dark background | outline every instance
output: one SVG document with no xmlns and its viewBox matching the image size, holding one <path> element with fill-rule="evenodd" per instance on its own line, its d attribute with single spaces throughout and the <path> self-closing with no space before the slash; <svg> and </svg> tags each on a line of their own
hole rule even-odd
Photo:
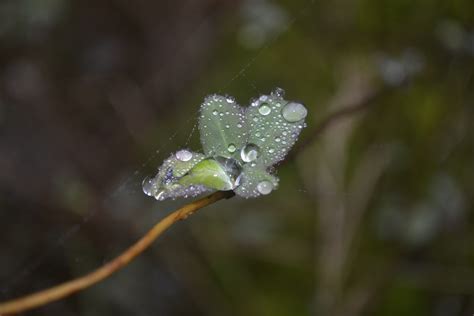
<svg viewBox="0 0 474 316">
<path fill-rule="evenodd" d="M 75 296 L 28 313 L 32 315 L 472 315 L 474 311 L 474 225 L 473 220 L 474 138 L 473 132 L 474 2 L 470 0 L 437 1 L 433 0 L 240 1 L 4 0 L 0 1 L 0 300 L 6 300 L 68 280 L 94 269 L 121 252 L 168 212 L 188 202 L 183 199 L 158 203 L 141 193 L 141 180 L 154 172 L 166 156 L 184 146 L 199 151 L 198 132 L 194 129 L 200 102 L 209 93 L 233 94 L 241 104 L 278 86 L 285 89 L 287 98 L 302 101 L 309 108 L 308 125 L 300 138 L 305 147 L 279 170 L 281 187 L 269 196 L 247 200 L 236 198 L 219 202 L 175 226 L 127 268 L 102 283 Z M 355 104 L 364 110 L 329 124 L 322 134 L 312 138 L 320 123 L 334 111 Z"/>
</svg>

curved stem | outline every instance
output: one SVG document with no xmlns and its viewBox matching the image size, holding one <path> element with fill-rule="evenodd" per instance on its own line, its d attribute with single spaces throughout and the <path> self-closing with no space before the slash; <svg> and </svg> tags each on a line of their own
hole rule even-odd
<svg viewBox="0 0 474 316">
<path fill-rule="evenodd" d="M 83 276 L 39 292 L 6 302 L 0 304 L 0 315 L 12 314 L 26 311 L 66 297 L 91 286 L 103 280 L 124 267 L 136 257 L 149 247 L 154 241 L 158 237 L 171 226 L 178 221 L 186 218 L 191 215 L 196 211 L 206 206 L 225 198 L 229 198 L 234 195 L 232 191 L 219 191 L 196 201 L 192 202 L 173 212 L 161 220 L 140 239 L 134 244 L 116 258 L 95 270 Z"/>
<path fill-rule="evenodd" d="M 122 268 L 148 248 L 155 239 L 176 222 L 189 216 L 199 209 L 225 198 L 229 198 L 235 195 L 232 191 L 219 191 L 208 196 L 188 204 L 170 214 L 160 221 L 139 240 L 124 252 L 110 262 L 83 276 L 39 292 L 16 299 L 0 303 L 0 316 L 17 313 L 33 309 L 61 299 L 78 292 L 95 284 L 108 277 Z M 355 103 L 335 112 L 322 121 L 309 137 L 298 146 L 292 150 L 285 161 L 291 160 L 309 144 L 313 142 L 323 131 L 343 118 L 348 117 L 362 111 L 374 103 L 387 93 L 391 89 L 382 89 Z"/>
</svg>

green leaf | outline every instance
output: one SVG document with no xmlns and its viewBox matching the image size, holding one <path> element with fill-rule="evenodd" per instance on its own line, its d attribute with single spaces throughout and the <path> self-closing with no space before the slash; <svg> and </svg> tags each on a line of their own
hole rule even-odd
<svg viewBox="0 0 474 316">
<path fill-rule="evenodd" d="M 201 106 L 200 112 L 199 127 L 201 142 L 204 153 L 209 157 L 221 156 L 229 158 L 235 155 L 245 142 L 247 137 L 247 130 L 244 118 L 243 110 L 233 99 L 218 95 L 212 95 L 207 97 Z"/>
<path fill-rule="evenodd" d="M 201 107 L 201 114 L 199 120 L 199 128 L 204 154 L 197 153 L 184 149 L 177 152 L 166 160 L 160 168 L 156 177 L 143 181 L 143 189 L 145 193 L 161 200 L 168 198 L 195 196 L 201 193 L 212 190 L 234 190 L 236 194 L 246 198 L 269 194 L 278 186 L 278 178 L 269 172 L 274 164 L 282 160 L 296 141 L 301 130 L 305 125 L 304 120 L 307 114 L 306 108 L 301 104 L 283 99 L 283 90 L 277 89 L 269 95 L 263 95 L 246 109 L 241 108 L 233 99 L 217 95 L 207 97 Z"/>
<path fill-rule="evenodd" d="M 240 182 L 238 186 L 234 189 L 235 193 L 242 197 L 247 198 L 256 197 L 262 195 L 266 195 L 270 193 L 278 187 L 279 179 L 275 176 L 266 171 L 265 166 L 260 163 L 255 164 L 244 164 L 240 178 Z"/>
<path fill-rule="evenodd" d="M 190 195 L 197 195 L 198 189 L 194 193 L 191 189 L 181 187 L 178 183 L 178 179 L 182 177 L 186 174 L 196 165 L 205 159 L 204 155 L 200 153 L 192 152 L 186 149 L 178 151 L 165 160 L 159 169 L 157 175 L 153 178 L 148 178 L 144 180 L 142 185 L 144 193 L 150 196 L 153 196 L 157 199 L 162 200 L 168 198 L 175 198 L 179 196 Z M 205 188 L 197 188 L 203 192 Z"/>
<path fill-rule="evenodd" d="M 276 90 L 270 95 L 262 95 L 258 100 L 254 101 L 246 111 L 246 118 L 249 128 L 249 132 L 248 143 L 256 145 L 259 149 L 260 153 L 258 159 L 265 167 L 271 166 L 284 159 L 287 154 L 296 141 L 302 129 L 305 125 L 304 120 L 307 114 L 307 110 L 302 104 L 294 102 L 290 102 L 284 99 L 282 90 Z"/>
<path fill-rule="evenodd" d="M 202 161 L 196 165 L 191 169 L 187 175 L 179 179 L 178 183 L 185 186 L 196 185 L 203 185 L 208 188 L 212 189 L 225 191 L 233 189 L 235 186 L 235 180 L 230 173 L 228 173 L 224 166 L 216 160 L 212 159 L 207 159 Z"/>
</svg>

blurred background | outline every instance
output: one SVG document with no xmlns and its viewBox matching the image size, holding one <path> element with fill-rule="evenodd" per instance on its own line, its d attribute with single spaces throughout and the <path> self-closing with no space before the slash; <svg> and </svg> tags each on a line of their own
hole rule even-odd
<svg viewBox="0 0 474 316">
<path fill-rule="evenodd" d="M 162 160 L 182 147 L 200 150 L 196 121 L 199 104 L 208 93 L 232 94 L 241 105 L 280 86 L 286 90 L 286 99 L 302 101 L 310 110 L 298 150 L 278 171 L 281 187 L 269 196 L 247 200 L 236 198 L 216 203 L 175 226 L 127 268 L 102 283 L 74 296 L 26 314 L 31 315 L 468 315 L 474 314 L 474 167 L 474 83 L 474 2 L 470 0 L 437 1 L 385 0 L 331 1 L 249 0 L 245 1 L 1 0 L 0 5 L 0 301 L 58 284 L 92 270 L 123 251 L 163 216 L 190 200 L 157 202 L 141 193 L 142 178 L 155 173 Z M 355 106 L 360 110 L 331 122 L 322 133 L 312 136 L 319 124 L 337 110 Z"/>
</svg>

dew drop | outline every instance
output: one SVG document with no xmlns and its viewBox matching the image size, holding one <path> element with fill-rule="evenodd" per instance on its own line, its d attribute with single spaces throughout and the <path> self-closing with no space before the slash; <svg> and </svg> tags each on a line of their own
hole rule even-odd
<svg viewBox="0 0 474 316">
<path fill-rule="evenodd" d="M 230 153 L 232 153 L 236 151 L 236 146 L 233 144 L 229 144 L 228 148 L 227 148 Z"/>
<path fill-rule="evenodd" d="M 249 162 L 253 161 L 257 159 L 260 153 L 260 150 L 258 146 L 254 144 L 248 144 L 244 147 L 243 147 L 240 154 L 241 154 L 241 159 L 245 162 Z"/>
<path fill-rule="evenodd" d="M 215 108 L 212 112 L 213 115 L 218 115 L 218 112 Z"/>
<path fill-rule="evenodd" d="M 269 148 L 268 152 L 271 154 L 275 152 L 275 149 L 273 148 Z"/>
<path fill-rule="evenodd" d="M 269 181 L 265 180 L 258 183 L 257 188 L 258 192 L 263 195 L 267 195 L 267 194 L 271 193 L 274 187 L 272 183 Z"/>
<path fill-rule="evenodd" d="M 281 88 L 278 87 L 274 89 L 275 90 L 271 92 L 271 94 L 279 97 L 284 97 L 285 93 L 285 90 Z"/>
<path fill-rule="evenodd" d="M 282 110 L 282 115 L 285 120 L 289 122 L 296 122 L 301 120 L 305 118 L 307 114 L 307 109 L 302 104 L 294 102 L 289 102 Z"/>
<path fill-rule="evenodd" d="M 193 154 L 189 151 L 185 149 L 176 152 L 176 158 L 181 161 L 185 162 L 191 160 L 193 156 Z"/>
<path fill-rule="evenodd" d="M 258 110 L 260 114 L 265 116 L 269 114 L 270 114 L 271 110 L 270 106 L 266 103 L 262 103 L 262 104 L 259 108 Z"/>
<path fill-rule="evenodd" d="M 242 174 L 240 174 L 236 179 L 234 183 L 234 186 L 237 187 L 239 186 L 242 180 Z"/>
<path fill-rule="evenodd" d="M 215 159 L 222 167 L 225 172 L 226 176 L 228 177 L 228 181 L 229 187 L 226 187 L 226 190 L 234 189 L 236 187 L 240 184 L 241 166 L 239 162 L 235 159 L 231 158 L 227 158 L 220 156 L 219 156 L 215 158 Z"/>
<path fill-rule="evenodd" d="M 155 198 L 156 200 L 161 201 L 165 199 L 165 191 L 159 191 L 155 196 Z"/>
<path fill-rule="evenodd" d="M 154 194 L 153 195 L 155 188 L 155 182 L 153 177 L 147 177 L 143 180 L 142 185 L 142 189 L 145 194 L 149 196 L 153 196 Z"/>
</svg>

